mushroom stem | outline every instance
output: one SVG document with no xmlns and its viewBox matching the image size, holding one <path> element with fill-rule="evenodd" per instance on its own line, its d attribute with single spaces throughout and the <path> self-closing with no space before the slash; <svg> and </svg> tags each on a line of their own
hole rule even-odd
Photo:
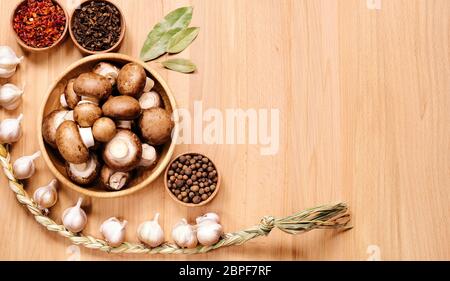
<svg viewBox="0 0 450 281">
<path fill-rule="evenodd" d="M 66 108 L 70 107 L 69 106 L 65 97 L 65 94 L 64 93 L 60 95 L 60 103 L 62 107 Z"/>
<path fill-rule="evenodd" d="M 88 127 L 89 128 L 79 128 L 79 132 L 82 140 L 86 147 L 89 148 L 94 146 L 95 144 L 95 142 L 92 131 L 92 128 Z"/>
<path fill-rule="evenodd" d="M 115 140 L 112 142 L 109 150 L 113 157 L 120 159 L 124 158 L 128 155 L 129 151 L 127 144 L 122 140 L 119 139 Z"/>
</svg>

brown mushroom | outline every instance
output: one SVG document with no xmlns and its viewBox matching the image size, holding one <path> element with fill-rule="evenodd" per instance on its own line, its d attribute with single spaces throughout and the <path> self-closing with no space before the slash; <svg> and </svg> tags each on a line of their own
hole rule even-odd
<svg viewBox="0 0 450 281">
<path fill-rule="evenodd" d="M 70 79 L 66 86 L 64 93 L 61 95 L 60 100 L 61 105 L 65 108 L 67 108 L 74 109 L 75 107 L 81 99 L 75 92 L 73 88 L 74 83 L 76 79 Z"/>
<path fill-rule="evenodd" d="M 144 110 L 140 119 L 139 120 L 139 126 L 143 139 L 147 142 L 152 145 L 161 145 L 167 142 L 171 139 L 171 133 L 174 126 L 174 122 L 172 121 L 171 116 L 167 111 L 161 108 L 149 108 L 151 109 Z"/>
<path fill-rule="evenodd" d="M 90 136 L 88 135 L 88 131 L 81 131 L 78 127 L 74 121 L 66 120 L 59 126 L 56 132 L 56 145 L 61 155 L 67 162 L 75 164 L 81 164 L 87 162 L 89 159 L 89 152 L 88 148 L 90 144 L 87 140 Z"/>
<path fill-rule="evenodd" d="M 139 99 L 139 102 L 141 109 L 145 110 L 153 107 L 161 107 L 161 103 L 162 104 L 160 95 L 158 93 L 151 91 L 153 92 L 147 92 L 143 94 L 142 95 Z"/>
<path fill-rule="evenodd" d="M 100 118 L 102 115 L 102 110 L 95 104 L 88 102 L 81 102 L 75 107 L 73 116 L 75 121 L 77 122 L 79 126 L 84 127 L 92 127 L 96 120 Z"/>
<path fill-rule="evenodd" d="M 54 110 L 44 118 L 42 128 L 42 134 L 44 139 L 50 146 L 55 147 L 56 147 L 56 133 L 57 129 L 61 124 L 61 123 L 65 121 L 65 117 L 69 111 L 65 110 Z"/>
<path fill-rule="evenodd" d="M 111 168 L 116 171 L 127 172 L 132 170 L 136 168 L 139 164 L 141 160 L 142 156 L 142 145 L 140 140 L 137 135 L 130 131 L 126 130 L 119 130 L 112 140 L 106 144 L 103 153 L 103 159 L 106 164 Z"/>
<path fill-rule="evenodd" d="M 100 182 L 102 183 L 103 187 L 109 190 L 116 191 L 120 190 L 126 187 L 131 177 L 131 176 L 130 172 L 121 172 L 115 171 L 110 168 L 106 165 L 105 164 L 101 170 L 100 177 Z"/>
<path fill-rule="evenodd" d="M 116 132 L 116 126 L 114 121 L 107 117 L 102 117 L 95 121 L 93 125 L 93 133 L 95 140 L 99 141 L 100 142 L 108 142 L 115 136 Z"/>
<path fill-rule="evenodd" d="M 103 76 L 108 79 L 108 80 L 111 84 L 113 87 L 116 83 L 117 79 L 120 69 L 115 66 L 109 63 L 105 62 L 100 62 L 93 68 L 92 72 Z"/>
<path fill-rule="evenodd" d="M 138 118 L 141 112 L 141 109 L 138 101 L 132 97 L 128 96 L 116 96 L 118 97 L 113 97 L 103 104 L 102 109 L 104 115 L 113 119 L 118 120 L 132 120 Z"/>
<path fill-rule="evenodd" d="M 143 67 L 136 63 L 128 63 L 121 69 L 118 75 L 117 82 L 117 87 L 120 93 L 127 96 L 138 97 L 143 91 L 145 87 L 147 78 L 146 73 Z"/>
<path fill-rule="evenodd" d="M 101 75 L 91 72 L 87 72 L 89 73 L 84 73 L 80 75 L 76 79 L 74 83 L 73 88 L 76 94 L 86 100 L 84 97 L 90 98 L 96 101 L 103 100 L 110 96 L 112 92 L 112 86 L 108 79 Z"/>
<path fill-rule="evenodd" d="M 95 154 L 91 154 L 88 161 L 80 164 L 66 163 L 66 171 L 69 178 L 75 183 L 81 185 L 88 185 L 94 182 L 98 177 L 100 170 L 101 166 Z"/>
<path fill-rule="evenodd" d="M 157 161 L 157 154 L 156 149 L 152 146 L 144 143 L 143 145 L 142 143 L 142 158 L 140 164 L 138 166 L 147 168 L 153 166 Z"/>
</svg>

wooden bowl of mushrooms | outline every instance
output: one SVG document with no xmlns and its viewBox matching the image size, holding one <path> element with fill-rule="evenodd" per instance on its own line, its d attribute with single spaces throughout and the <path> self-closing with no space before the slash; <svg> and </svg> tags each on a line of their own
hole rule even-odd
<svg viewBox="0 0 450 281">
<path fill-rule="evenodd" d="M 168 86 L 158 73 L 143 63 L 128 56 L 120 54 L 99 54 L 84 58 L 73 64 L 51 85 L 42 105 L 38 119 L 38 138 L 43 157 L 50 170 L 63 185 L 90 197 L 105 198 L 121 197 L 130 194 L 147 186 L 160 175 L 168 164 L 174 151 L 176 140 L 172 131 L 177 129 L 178 123 L 175 100 Z"/>
</svg>

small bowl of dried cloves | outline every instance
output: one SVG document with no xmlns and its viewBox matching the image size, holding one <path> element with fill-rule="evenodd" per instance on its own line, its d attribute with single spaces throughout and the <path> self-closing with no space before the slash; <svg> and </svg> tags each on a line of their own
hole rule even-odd
<svg viewBox="0 0 450 281">
<path fill-rule="evenodd" d="M 113 52 L 118 50 L 125 36 L 126 24 L 123 14 L 119 7 L 111 2 L 106 0 L 88 0 L 82 2 L 72 13 L 69 24 L 69 30 L 71 38 L 75 45 L 83 54 L 88 55 Z"/>
</svg>

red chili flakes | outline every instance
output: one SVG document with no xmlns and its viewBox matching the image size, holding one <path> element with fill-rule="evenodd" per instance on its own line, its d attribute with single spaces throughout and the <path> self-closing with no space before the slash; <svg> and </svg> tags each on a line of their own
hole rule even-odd
<svg viewBox="0 0 450 281">
<path fill-rule="evenodd" d="M 20 39 L 28 46 L 36 48 L 43 48 L 52 46 L 55 42 L 59 40 L 63 33 L 65 28 L 66 22 L 65 14 L 62 8 L 51 0 L 27 0 L 19 6 L 15 13 L 13 21 L 13 26 Z"/>
</svg>

